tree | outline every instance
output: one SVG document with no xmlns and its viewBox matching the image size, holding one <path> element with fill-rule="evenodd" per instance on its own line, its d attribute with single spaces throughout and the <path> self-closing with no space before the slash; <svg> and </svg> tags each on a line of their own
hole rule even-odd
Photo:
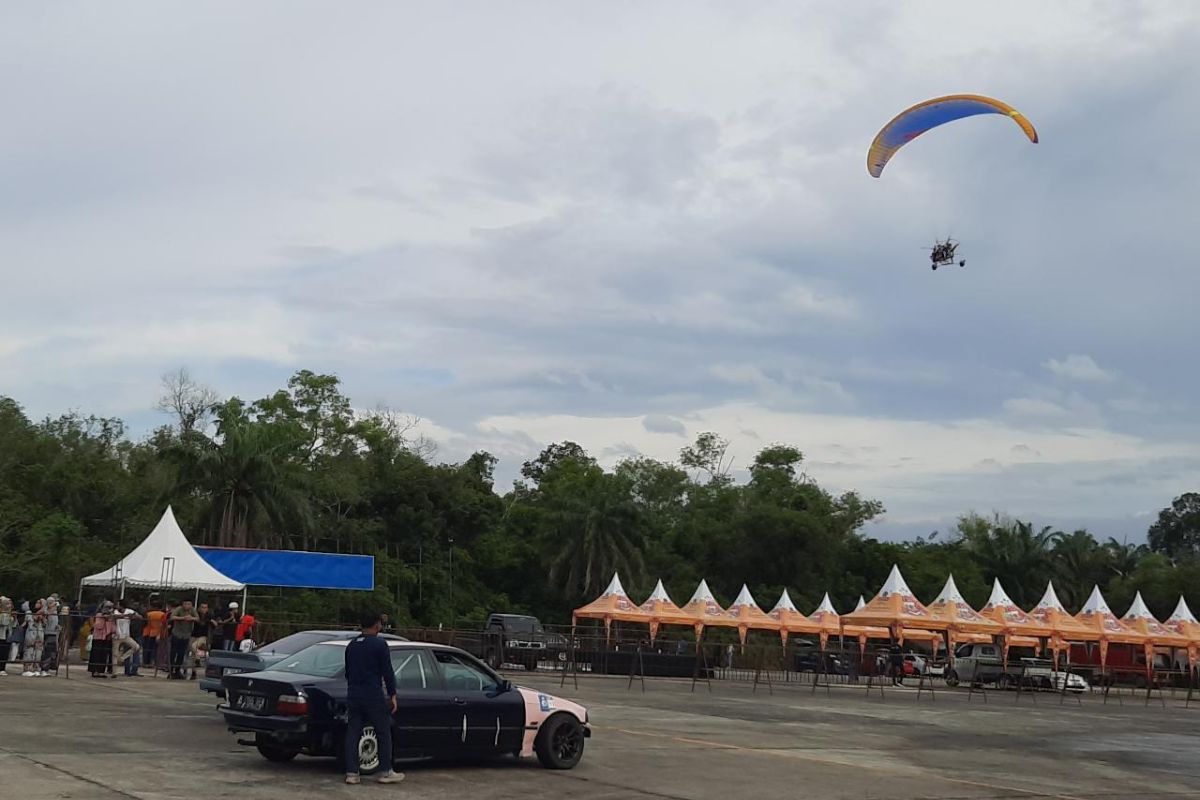
<svg viewBox="0 0 1200 800">
<path fill-rule="evenodd" d="M 1080 608 L 1096 584 L 1106 581 L 1109 577 L 1106 552 L 1086 530 L 1080 529 L 1070 534 L 1059 532 L 1053 533 L 1051 554 L 1054 562 L 1054 573 L 1057 580 L 1057 590 L 1060 597 L 1069 607 Z"/>
<path fill-rule="evenodd" d="M 959 521 L 959 530 L 963 536 L 963 541 L 988 578 L 999 578 L 1015 601 L 1027 607 L 1035 601 L 1050 572 L 1049 546 L 1052 540 L 1052 531 L 1048 526 L 1035 533 L 1031 523 L 1004 520 L 997 515 L 990 524 L 980 524 L 979 518 L 972 516 Z"/>
<path fill-rule="evenodd" d="M 1200 553 L 1200 493 L 1186 493 L 1174 499 L 1171 506 L 1160 511 L 1157 521 L 1149 528 L 1147 536 L 1150 549 L 1173 558 L 1185 555 L 1194 555 Z"/>
<path fill-rule="evenodd" d="M 694 443 L 682 449 L 680 453 L 680 463 L 685 467 L 695 470 L 695 478 L 698 482 L 702 473 L 708 476 L 708 482 L 716 484 L 726 484 L 732 480 L 729 473 L 733 458 L 726 460 L 726 454 L 730 443 L 714 432 L 701 432 Z"/>
<path fill-rule="evenodd" d="M 247 415 L 241 402 L 235 398 L 219 407 L 217 413 L 217 439 L 202 438 L 182 441 L 173 452 L 180 473 L 173 494 L 198 494 L 209 501 L 208 519 L 219 546 L 274 546 L 291 542 L 291 536 L 308 527 L 312 519 L 305 492 L 305 475 L 294 458 L 299 444 L 294 429 L 255 420 Z"/>
<path fill-rule="evenodd" d="M 540 484 L 548 472 L 552 471 L 562 463 L 574 461 L 584 464 L 595 464 L 595 460 L 577 443 L 570 441 L 564 441 L 560 443 L 554 443 L 544 448 L 534 460 L 525 462 L 521 469 L 522 476 L 536 484 Z"/>
<path fill-rule="evenodd" d="M 596 464 L 575 460 L 569 460 L 542 476 L 540 504 L 545 513 L 542 530 L 547 552 L 552 555 L 549 568 L 550 579 L 561 582 L 565 596 L 572 600 L 593 596 L 601 590 L 613 572 L 622 572 L 632 581 L 640 578 L 644 562 L 642 550 L 641 513 L 631 498 L 629 481 L 603 471 Z"/>
<path fill-rule="evenodd" d="M 194 380 L 185 366 L 163 375 L 161 381 L 163 393 L 159 399 L 156 408 L 161 411 L 176 416 L 178 431 L 181 436 L 203 428 L 219 398 L 213 389 Z"/>
</svg>

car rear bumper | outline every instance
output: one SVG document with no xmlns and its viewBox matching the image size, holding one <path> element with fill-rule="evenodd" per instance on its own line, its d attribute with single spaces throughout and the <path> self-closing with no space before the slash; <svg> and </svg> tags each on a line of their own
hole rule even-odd
<svg viewBox="0 0 1200 800">
<path fill-rule="evenodd" d="M 307 721 L 303 718 L 274 715 L 258 715 L 232 709 L 227 706 L 221 706 L 220 710 L 224 717 L 229 730 L 235 732 L 260 732 L 273 734 L 294 735 L 308 734 L 309 728 Z"/>
<path fill-rule="evenodd" d="M 202 677 L 199 681 L 199 689 L 206 692 L 216 693 L 223 697 L 224 691 L 220 678 L 214 678 Z"/>
</svg>

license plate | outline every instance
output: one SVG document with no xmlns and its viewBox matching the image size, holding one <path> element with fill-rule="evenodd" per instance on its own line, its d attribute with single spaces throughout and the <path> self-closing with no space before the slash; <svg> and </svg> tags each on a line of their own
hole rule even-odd
<svg viewBox="0 0 1200 800">
<path fill-rule="evenodd" d="M 239 709 L 251 711 L 262 711 L 265 707 L 265 702 L 266 698 L 262 696 L 250 695 L 243 694 L 238 696 L 237 705 Z"/>
</svg>

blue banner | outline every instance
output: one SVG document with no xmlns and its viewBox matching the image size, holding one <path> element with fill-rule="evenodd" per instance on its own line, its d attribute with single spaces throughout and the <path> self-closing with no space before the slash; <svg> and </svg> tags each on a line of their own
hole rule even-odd
<svg viewBox="0 0 1200 800">
<path fill-rule="evenodd" d="M 356 590 L 374 590 L 374 556 L 312 552 L 203 547 L 194 548 L 203 559 L 227 577 L 249 585 Z"/>
</svg>

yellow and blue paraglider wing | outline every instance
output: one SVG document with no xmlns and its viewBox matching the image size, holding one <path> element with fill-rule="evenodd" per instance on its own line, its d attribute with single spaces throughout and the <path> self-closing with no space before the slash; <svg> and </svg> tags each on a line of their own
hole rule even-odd
<svg viewBox="0 0 1200 800">
<path fill-rule="evenodd" d="M 1038 142 L 1037 132 L 1024 116 L 1007 104 L 995 99 L 979 95 L 960 94 L 932 99 L 913 106 L 896 116 L 877 134 L 868 152 L 867 164 L 869 173 L 876 178 L 880 176 L 884 167 L 898 149 L 908 142 L 932 128 L 967 117 L 982 114 L 1001 114 L 1009 117 L 1017 123 L 1033 144 Z"/>
</svg>

